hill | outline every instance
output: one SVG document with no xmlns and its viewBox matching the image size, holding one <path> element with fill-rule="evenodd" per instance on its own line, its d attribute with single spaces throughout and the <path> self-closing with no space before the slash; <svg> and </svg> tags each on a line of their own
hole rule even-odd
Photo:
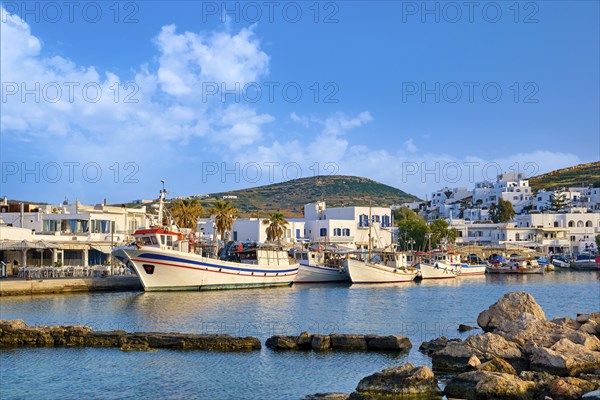
<svg viewBox="0 0 600 400">
<path fill-rule="evenodd" d="M 529 179 L 529 183 L 533 191 L 544 189 L 553 189 L 561 187 L 584 186 L 592 185 L 595 187 L 600 187 L 600 162 L 582 164 L 549 172 Z"/>
<path fill-rule="evenodd" d="M 325 199 L 328 207 L 335 207 L 359 205 L 368 205 L 371 201 L 373 206 L 389 206 L 420 199 L 414 196 L 396 188 L 361 177 L 332 175 L 297 179 L 253 188 L 211 194 L 202 200 L 204 206 L 209 208 L 211 203 L 223 196 L 238 196 L 232 202 L 246 216 L 255 215 L 258 210 L 263 217 L 270 212 L 279 211 L 288 217 L 301 217 L 303 213 L 303 208 L 305 204 Z"/>
</svg>

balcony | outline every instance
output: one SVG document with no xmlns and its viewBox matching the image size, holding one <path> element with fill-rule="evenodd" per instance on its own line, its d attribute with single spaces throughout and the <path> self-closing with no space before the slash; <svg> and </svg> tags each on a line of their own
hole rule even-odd
<svg viewBox="0 0 600 400">
<path fill-rule="evenodd" d="M 354 242 L 354 236 L 329 236 L 325 237 L 320 237 L 315 240 L 315 242 L 322 243 L 337 243 Z"/>
</svg>

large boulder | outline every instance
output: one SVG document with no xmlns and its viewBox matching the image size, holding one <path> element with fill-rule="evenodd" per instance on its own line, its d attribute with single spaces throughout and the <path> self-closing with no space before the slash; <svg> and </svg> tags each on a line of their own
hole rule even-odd
<svg viewBox="0 0 600 400">
<path fill-rule="evenodd" d="M 538 371 L 542 371 L 561 376 L 576 376 L 582 373 L 592 372 L 600 367 L 600 352 L 592 351 L 588 350 L 584 345 L 574 343 L 565 337 L 549 348 L 540 347 L 534 348 L 530 358 L 530 363 L 531 369 Z"/>
<path fill-rule="evenodd" d="M 390 351 L 407 351 L 411 349 L 412 345 L 409 339 L 405 336 L 391 335 L 386 336 L 367 335 L 365 338 L 367 342 L 367 346 L 369 350 Z"/>
<path fill-rule="evenodd" d="M 522 369 L 525 361 L 521 352 L 517 345 L 508 341 L 501 336 L 491 333 L 485 333 L 471 336 L 463 342 L 449 342 L 446 347 L 432 354 L 432 363 L 434 371 L 459 372 L 467 371 L 469 359 L 474 355 L 481 361 L 487 361 L 496 357 L 501 358 L 507 361 L 516 368 Z"/>
<path fill-rule="evenodd" d="M 527 354 L 536 347 L 545 347 L 549 348 L 563 338 L 567 338 L 574 343 L 580 344 L 591 350 L 600 350 L 600 340 L 596 337 L 583 332 L 572 329 L 566 324 L 560 325 L 549 321 L 537 319 L 530 314 L 522 313 L 515 319 L 504 323 L 496 329 L 495 333 L 516 344 Z"/>
<path fill-rule="evenodd" d="M 557 378 L 549 384 L 546 395 L 554 400 L 571 400 L 580 399 L 582 395 L 595 389 L 595 387 L 592 383 L 573 377 L 568 377 L 564 378 Z"/>
<path fill-rule="evenodd" d="M 311 341 L 311 348 L 312 350 L 320 352 L 329 350 L 331 347 L 331 339 L 329 335 L 322 335 L 316 334 L 312 336 Z"/>
<path fill-rule="evenodd" d="M 441 391 L 438 386 L 437 381 L 432 371 L 428 367 L 424 366 L 415 367 L 410 362 L 403 365 L 391 367 L 364 378 L 360 381 L 354 393 L 352 393 L 349 399 L 353 400 L 378 398 L 382 397 L 393 398 L 404 396 L 409 396 L 412 398 L 441 396 Z"/>
<path fill-rule="evenodd" d="M 337 350 L 345 350 L 350 351 L 359 350 L 363 350 L 363 351 L 368 349 L 367 341 L 365 335 L 351 334 L 330 334 L 331 342 L 331 348 Z"/>
<path fill-rule="evenodd" d="M 504 360 L 495 356 L 492 360 L 483 363 L 476 367 L 477 370 L 480 371 L 499 372 L 514 375 L 516 375 L 516 371 L 513 366 Z"/>
<path fill-rule="evenodd" d="M 426 342 L 422 342 L 418 350 L 428 355 L 429 355 L 446 347 L 448 343 L 453 342 L 460 342 L 463 340 L 456 338 L 458 339 L 448 339 L 444 336 Z"/>
<path fill-rule="evenodd" d="M 456 398 L 469 400 L 482 399 L 511 400 L 532 399 L 534 394 L 535 384 L 530 381 L 525 381 L 514 375 L 497 372 L 483 371 L 472 371 L 460 374 L 452 379 L 445 388 L 444 393 L 448 398 Z"/>
<path fill-rule="evenodd" d="M 545 314 L 542 309 L 531 295 L 525 292 L 509 292 L 486 310 L 480 313 L 477 319 L 478 325 L 485 331 L 489 332 L 493 331 L 504 323 L 515 319 L 519 314 L 524 313 L 530 314 L 537 319 L 546 320 Z"/>
<path fill-rule="evenodd" d="M 298 338 L 294 336 L 274 335 L 266 340 L 266 347 L 276 350 L 296 350 L 298 347 Z"/>
</svg>

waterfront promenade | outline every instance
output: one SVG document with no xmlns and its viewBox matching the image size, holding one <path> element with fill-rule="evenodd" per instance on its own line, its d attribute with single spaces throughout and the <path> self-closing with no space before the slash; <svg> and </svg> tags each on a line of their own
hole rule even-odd
<svg viewBox="0 0 600 400">
<path fill-rule="evenodd" d="M 137 276 L 109 276 L 107 277 L 83 277 L 61 278 L 26 279 L 10 278 L 0 279 L 0 296 L 25 295 L 57 293 L 82 292 L 105 291 L 131 291 L 142 290 L 142 286 Z"/>
</svg>

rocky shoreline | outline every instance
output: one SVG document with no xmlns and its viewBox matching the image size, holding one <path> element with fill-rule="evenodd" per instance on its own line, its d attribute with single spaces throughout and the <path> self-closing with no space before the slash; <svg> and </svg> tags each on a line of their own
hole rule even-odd
<svg viewBox="0 0 600 400">
<path fill-rule="evenodd" d="M 0 348 L 31 347 L 116 347 L 124 351 L 150 351 L 161 348 L 185 350 L 232 351 L 252 351 L 261 349 L 261 343 L 259 339 L 254 337 L 236 337 L 225 335 L 144 332 L 129 333 L 121 330 L 109 331 L 94 331 L 88 327 L 79 325 L 69 326 L 45 326 L 31 327 L 21 320 L 0 320 Z"/>
<path fill-rule="evenodd" d="M 432 370 L 425 366 L 417 367 L 409 363 L 391 367 L 362 379 L 353 394 L 323 393 L 307 396 L 306 399 L 424 399 L 441 398 L 443 394 L 449 399 L 486 399 L 513 400 L 522 399 L 541 400 L 600 399 L 600 312 L 577 315 L 576 319 L 568 318 L 547 319 L 542 309 L 531 295 L 525 292 L 509 292 L 486 310 L 478 314 L 477 323 L 485 332 L 469 336 L 466 340 L 439 338 L 422 344 L 418 349 L 432 358 Z M 444 390 L 439 389 L 437 373 L 446 383 Z"/>
<path fill-rule="evenodd" d="M 289 336 L 275 335 L 266 340 L 266 346 L 274 350 L 310 350 L 321 352 L 330 350 L 353 351 L 387 351 L 402 352 L 409 351 L 412 345 L 409 339 L 403 336 L 390 335 L 386 336 L 350 334 L 312 335 L 308 332 L 304 332 L 297 336 Z"/>
</svg>

